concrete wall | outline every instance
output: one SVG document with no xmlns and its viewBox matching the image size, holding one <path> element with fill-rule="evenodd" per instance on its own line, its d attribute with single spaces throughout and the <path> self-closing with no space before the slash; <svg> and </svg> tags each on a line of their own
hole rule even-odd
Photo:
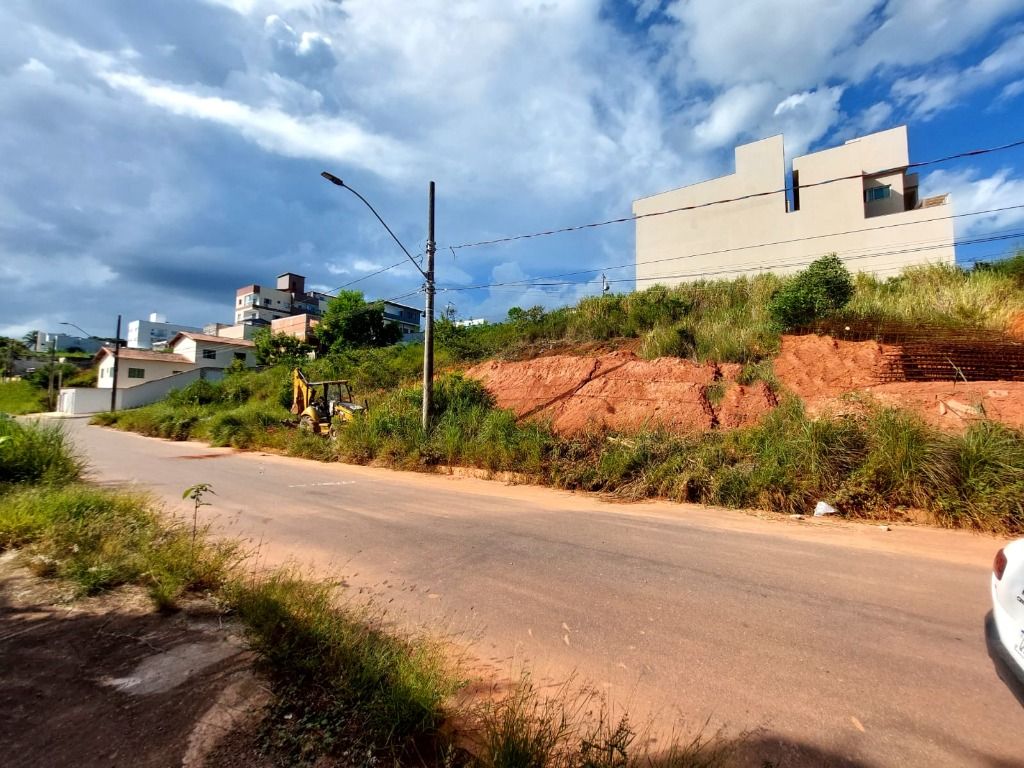
<svg viewBox="0 0 1024 768">
<path fill-rule="evenodd" d="M 223 369 L 195 368 L 188 371 L 161 379 L 147 382 L 129 389 L 119 389 L 117 393 L 117 406 L 118 410 L 138 407 L 156 402 L 166 397 L 170 391 L 181 389 L 199 378 L 218 382 L 223 376 Z M 68 415 L 79 415 L 110 411 L 110 389 L 88 388 L 61 388 L 58 399 L 57 410 Z"/>
<path fill-rule="evenodd" d="M 641 219 L 636 222 L 636 280 L 638 290 L 657 283 L 671 285 L 702 279 L 730 278 L 760 272 L 792 273 L 825 254 L 837 253 L 851 269 L 886 276 L 896 274 L 906 266 L 928 262 L 954 263 L 952 210 L 949 204 L 903 211 L 904 177 L 902 170 L 908 163 L 906 128 L 902 127 L 850 141 L 844 145 L 793 159 L 793 169 L 799 177 L 799 210 L 791 210 L 785 192 L 773 192 L 788 186 L 782 136 L 776 136 L 736 148 L 736 170 L 734 174 L 634 201 L 633 212 L 640 215 L 766 192 L 772 194 Z M 864 201 L 865 187 L 890 183 L 892 196 L 867 206 Z M 816 182 L 852 175 L 852 179 L 808 187 Z"/>
</svg>

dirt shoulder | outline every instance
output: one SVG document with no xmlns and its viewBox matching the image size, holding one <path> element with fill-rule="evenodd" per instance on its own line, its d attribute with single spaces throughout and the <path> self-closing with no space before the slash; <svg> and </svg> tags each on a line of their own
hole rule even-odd
<svg viewBox="0 0 1024 768">
<path fill-rule="evenodd" d="M 238 626 L 223 622 L 211 604 L 195 601 L 173 615 L 156 613 L 143 592 L 129 589 L 72 602 L 66 585 L 37 577 L 21 563 L 16 552 L 0 555 L 0 696 L 0 743 L 5 744 L 5 765 L 14 768 L 45 765 L 163 767 L 171 765 L 201 766 L 225 733 L 260 715 L 269 696 L 252 667 L 253 657 L 244 644 Z"/>
</svg>

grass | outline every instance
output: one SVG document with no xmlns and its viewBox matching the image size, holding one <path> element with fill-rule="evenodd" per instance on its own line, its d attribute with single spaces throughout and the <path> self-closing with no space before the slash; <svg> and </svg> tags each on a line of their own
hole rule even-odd
<svg viewBox="0 0 1024 768">
<path fill-rule="evenodd" d="M 34 386 L 30 382 L 18 380 L 0 383 L 0 414 L 21 415 L 46 411 L 46 392 Z"/>
<path fill-rule="evenodd" d="M 518 420 L 512 412 L 496 408 L 490 395 L 478 382 L 453 374 L 438 379 L 435 392 L 435 419 L 429 431 L 421 429 L 419 387 L 399 388 L 379 399 L 364 417 L 345 427 L 333 442 L 276 425 L 279 405 L 255 402 L 218 411 L 211 405 L 175 407 L 165 403 L 101 418 L 102 423 L 166 437 L 205 437 L 216 444 L 280 452 L 319 460 L 382 465 L 402 469 L 427 469 L 444 464 L 518 473 L 536 482 L 569 489 L 609 493 L 630 500 L 658 498 L 742 508 L 758 508 L 788 514 L 809 512 L 818 500 L 827 500 L 848 516 L 887 518 L 910 506 L 928 512 L 937 525 L 1011 533 L 1024 532 L 1024 433 L 990 422 L 975 423 L 963 435 L 944 435 L 908 412 L 865 406 L 863 415 L 808 417 L 798 399 L 786 399 L 755 426 L 733 431 L 680 435 L 655 430 L 625 435 L 597 433 L 561 438 L 543 424 Z M 777 387 L 768 365 L 749 363 L 743 369 L 741 381 Z M 724 393 L 713 383 L 707 395 L 716 400 Z"/>
<path fill-rule="evenodd" d="M 246 571 L 243 553 L 235 542 L 213 540 L 203 528 L 195 535 L 187 523 L 165 517 L 145 495 L 92 487 L 80 482 L 77 470 L 26 472 L 9 466 L 14 454 L 4 452 L 0 466 L 7 477 L 19 476 L 20 481 L 0 488 L 0 550 L 19 548 L 39 575 L 69 580 L 84 595 L 127 585 L 144 586 L 158 609 L 173 610 L 188 593 L 204 593 L 242 622 L 272 686 L 273 699 L 263 718 L 260 748 L 276 765 L 319 766 L 325 757 L 358 757 L 369 765 L 380 763 L 449 766 L 456 768 L 519 768 L 523 766 L 561 766 L 565 768 L 621 768 L 662 763 L 668 768 L 715 768 L 726 765 L 734 746 L 722 739 L 699 737 L 654 759 L 642 744 L 634 748 L 635 734 L 625 717 L 612 729 L 603 714 L 593 717 L 594 696 L 565 695 L 543 699 L 526 679 L 508 694 L 477 711 L 456 711 L 453 698 L 463 684 L 444 644 L 425 635 L 401 635 L 389 627 L 383 611 L 344 599 L 343 589 L 331 582 L 306 579 L 289 570 L 260 575 Z M 48 466 L 82 467 L 60 430 L 28 423 L 6 433 Z M 476 391 L 454 382 L 442 395 L 451 409 L 480 407 Z M 461 749 L 447 723 L 455 721 L 479 738 L 482 748 L 472 754 Z"/>
<path fill-rule="evenodd" d="M 77 480 L 83 471 L 84 463 L 73 451 L 62 427 L 58 424 L 28 423 L 7 419 L 0 419 L 0 491 L 11 484 L 26 483 L 56 484 Z"/>
</svg>

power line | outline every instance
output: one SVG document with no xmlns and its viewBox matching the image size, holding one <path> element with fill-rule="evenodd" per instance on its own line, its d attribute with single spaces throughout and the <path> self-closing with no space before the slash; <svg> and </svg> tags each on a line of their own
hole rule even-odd
<svg viewBox="0 0 1024 768">
<path fill-rule="evenodd" d="M 700 209 L 713 206 L 791 192 L 793 187 L 785 186 L 779 189 L 752 193 L 744 195 L 664 210 L 572 226 L 447 246 L 452 250 L 472 248 L 595 228 L 647 218 Z M 1024 138 L 999 146 L 965 151 L 942 157 L 878 171 L 867 174 L 859 173 L 800 185 L 798 189 L 806 189 L 842 181 L 861 179 L 866 175 L 879 176 L 947 162 L 954 160 L 994 153 L 1024 146 Z"/>
<path fill-rule="evenodd" d="M 716 270 L 656 275 L 639 279 L 654 281 L 662 279 L 674 279 L 688 277 L 704 277 L 710 275 L 764 271 L 768 267 L 774 268 L 810 265 L 816 258 L 796 262 L 778 263 L 769 265 L 755 264 L 743 264 Z M 540 277 L 521 280 L 471 286 L 458 286 L 439 289 L 445 291 L 462 291 L 488 289 L 498 287 L 518 286 L 524 288 L 575 285 L 587 284 L 594 281 L 561 281 L 537 282 L 546 279 Z M 916 247 L 851 255 L 843 260 L 846 261 L 883 256 L 934 250 L 947 247 L 947 243 L 934 241 L 936 245 L 920 245 Z M 1024 229 L 1011 232 L 954 241 L 954 246 L 994 242 L 1024 237 Z M 609 279 L 608 283 L 635 282 L 637 277 Z"/>
<path fill-rule="evenodd" d="M 535 278 L 526 278 L 516 283 L 523 284 L 535 279 L 553 279 L 600 272 L 712 255 L 717 255 L 758 248 L 792 244 L 814 240 L 882 230 L 974 216 L 999 213 L 1011 210 L 1024 209 L 1024 203 L 996 208 L 937 217 L 911 222 L 902 222 L 830 233 L 766 242 L 683 255 L 631 262 L 617 265 L 606 265 L 593 268 L 542 276 Z"/>
</svg>

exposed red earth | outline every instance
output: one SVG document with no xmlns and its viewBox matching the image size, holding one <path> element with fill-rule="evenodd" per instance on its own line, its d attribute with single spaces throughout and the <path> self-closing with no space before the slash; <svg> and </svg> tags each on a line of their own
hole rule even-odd
<svg viewBox="0 0 1024 768">
<path fill-rule="evenodd" d="M 661 427 L 680 432 L 738 428 L 752 424 L 778 404 L 778 397 L 763 381 L 745 385 L 737 383 L 742 367 L 736 364 L 699 364 L 677 358 L 641 359 L 629 350 L 595 354 L 560 354 L 519 361 L 487 361 L 467 370 L 467 375 L 481 381 L 501 407 L 513 410 L 518 416 L 548 422 L 557 433 L 572 434 L 591 429 L 632 430 L 645 427 Z M 825 336 L 784 336 L 773 369 L 782 391 L 801 397 L 810 413 L 843 412 L 862 407 L 848 395 L 858 392 L 880 403 L 916 411 L 930 424 L 946 431 L 962 431 L 972 422 L 986 417 L 1019 428 L 1024 427 L 1024 382 L 879 382 L 886 356 L 893 348 L 874 341 L 847 341 Z"/>
</svg>

